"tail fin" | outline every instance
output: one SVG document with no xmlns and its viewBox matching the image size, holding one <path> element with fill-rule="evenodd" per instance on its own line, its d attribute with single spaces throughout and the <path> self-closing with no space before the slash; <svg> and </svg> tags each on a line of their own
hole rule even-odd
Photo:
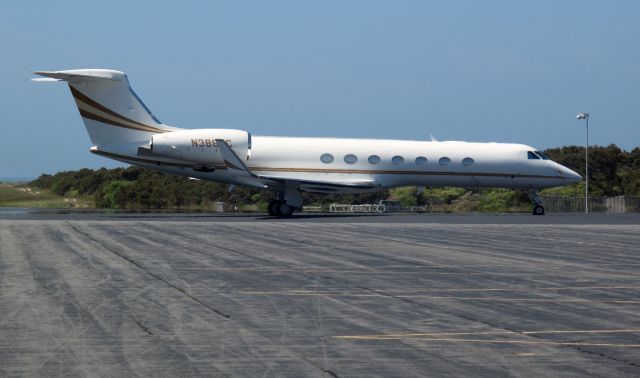
<svg viewBox="0 0 640 378">
<path fill-rule="evenodd" d="M 33 79 L 37 81 L 67 81 L 92 142 L 96 146 L 102 146 L 112 144 L 148 142 L 151 135 L 170 131 L 179 130 L 162 123 L 153 115 L 131 88 L 127 76 L 122 72 L 113 70 L 95 69 L 80 69 L 60 71 L 39 71 L 34 73 L 50 79 Z"/>
</svg>

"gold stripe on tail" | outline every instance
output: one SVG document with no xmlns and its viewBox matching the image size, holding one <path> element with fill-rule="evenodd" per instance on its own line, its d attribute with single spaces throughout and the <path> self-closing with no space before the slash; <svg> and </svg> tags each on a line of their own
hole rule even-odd
<svg viewBox="0 0 640 378">
<path fill-rule="evenodd" d="M 123 116 L 93 100 L 69 84 L 70 89 L 79 109 L 81 116 L 90 119 L 107 124 L 139 131 L 161 133 L 168 132 L 169 130 L 159 128 L 154 126 L 148 125 L 135 121 Z"/>
</svg>

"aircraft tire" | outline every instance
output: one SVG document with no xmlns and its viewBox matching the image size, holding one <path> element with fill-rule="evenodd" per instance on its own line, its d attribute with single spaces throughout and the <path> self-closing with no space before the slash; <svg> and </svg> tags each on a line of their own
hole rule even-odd
<svg viewBox="0 0 640 378">
<path fill-rule="evenodd" d="M 544 215 L 545 213 L 544 207 L 540 205 L 535 205 L 533 211 L 533 215 Z"/>
<path fill-rule="evenodd" d="M 281 217 L 290 217 L 293 213 L 295 209 L 291 206 L 286 203 L 286 202 L 283 201 L 279 203 L 278 210 L 278 215 Z"/>
<path fill-rule="evenodd" d="M 268 214 L 271 216 L 279 216 L 279 210 L 281 202 L 282 201 L 275 200 L 273 200 L 269 202 L 268 207 Z"/>
</svg>

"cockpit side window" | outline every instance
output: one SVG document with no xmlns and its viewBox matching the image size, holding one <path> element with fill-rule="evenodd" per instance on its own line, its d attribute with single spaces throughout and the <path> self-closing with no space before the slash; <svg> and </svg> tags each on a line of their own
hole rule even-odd
<svg viewBox="0 0 640 378">
<path fill-rule="evenodd" d="M 534 152 L 544 160 L 549 160 L 551 159 L 542 152 L 540 151 L 536 151 Z"/>
<path fill-rule="evenodd" d="M 528 151 L 527 154 L 528 159 L 537 160 L 538 160 L 541 158 L 532 151 Z"/>
</svg>

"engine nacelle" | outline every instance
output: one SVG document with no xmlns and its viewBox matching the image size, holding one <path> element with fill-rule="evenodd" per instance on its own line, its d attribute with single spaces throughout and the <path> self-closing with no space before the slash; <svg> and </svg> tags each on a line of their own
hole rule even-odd
<svg viewBox="0 0 640 378">
<path fill-rule="evenodd" d="M 216 140 L 220 139 L 224 140 L 241 159 L 248 159 L 250 155 L 251 141 L 251 137 L 249 133 L 245 131 L 229 129 L 195 129 L 193 130 L 184 130 L 153 135 L 150 144 L 150 153 L 157 156 L 177 159 L 203 165 L 203 170 L 213 170 L 208 168 L 225 166 L 226 164 L 218 146 Z"/>
</svg>

